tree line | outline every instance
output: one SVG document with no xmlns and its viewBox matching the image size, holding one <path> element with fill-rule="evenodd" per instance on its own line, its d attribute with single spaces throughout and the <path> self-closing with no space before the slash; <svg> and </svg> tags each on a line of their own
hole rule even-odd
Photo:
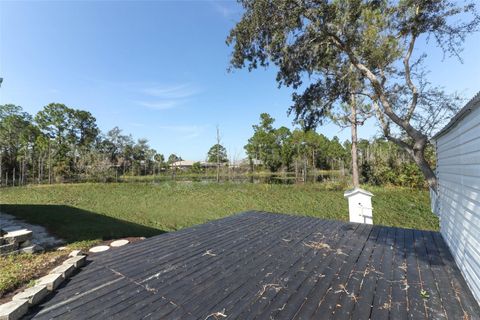
<svg viewBox="0 0 480 320">
<path fill-rule="evenodd" d="M 170 164 L 182 160 L 180 156 L 172 154 L 166 159 L 163 154 L 150 147 L 147 139 L 134 140 L 132 135 L 125 134 L 117 126 L 103 134 L 97 126 L 95 117 L 89 112 L 68 107 L 62 104 L 53 103 L 46 106 L 33 116 L 26 112 L 19 106 L 9 104 L 0 106 L 0 185 L 24 185 L 30 183 L 47 183 L 93 181 L 118 181 L 121 176 L 131 176 L 154 175 L 171 169 L 173 175 L 177 172 L 176 168 L 170 168 Z M 297 181 L 307 181 L 307 176 L 315 178 L 319 170 L 336 170 L 346 175 L 351 171 L 351 143 L 347 140 L 342 143 L 338 137 L 329 138 L 314 131 L 299 127 L 292 130 L 283 126 L 278 128 L 274 126 L 274 120 L 268 113 L 261 113 L 259 124 L 253 125 L 253 134 L 244 147 L 249 161 L 249 166 L 243 172 L 249 171 L 254 173 L 260 171 L 294 173 Z M 359 141 L 359 155 L 363 182 L 375 184 L 392 184 L 418 187 L 425 183 L 420 172 L 406 152 L 384 139 L 372 139 Z M 188 170 L 192 173 L 216 173 L 219 181 L 220 167 L 225 168 L 231 165 L 226 149 L 218 140 L 208 151 L 206 161 L 215 164 L 208 168 L 202 167 L 198 161 Z M 434 159 L 432 151 L 429 159 Z"/>
<path fill-rule="evenodd" d="M 341 174 L 348 175 L 352 172 L 351 143 L 348 139 L 341 143 L 338 137 L 328 138 L 312 129 L 306 129 L 301 127 L 291 130 L 283 126 L 278 128 L 274 127 L 274 120 L 268 113 L 261 113 L 259 124 L 253 125 L 254 132 L 245 147 L 246 152 L 253 170 L 266 169 L 272 172 L 294 172 L 297 180 L 307 180 L 307 175 L 314 179 L 319 170 L 338 170 Z M 426 183 L 421 171 L 407 152 L 392 142 L 384 138 L 375 138 L 370 140 L 360 139 L 358 143 L 358 155 L 360 167 L 360 174 L 361 182 L 379 185 L 391 184 L 412 187 L 425 187 Z M 426 157 L 431 165 L 434 166 L 435 156 L 431 144 L 427 150 Z"/>
<path fill-rule="evenodd" d="M 101 132 L 96 123 L 96 119 L 90 112 L 71 108 L 63 104 L 51 103 L 45 107 L 34 116 L 26 112 L 19 106 L 8 104 L 0 106 L 0 179 L 1 185 L 18 185 L 30 183 L 49 183 L 69 181 L 83 181 L 91 179 L 97 181 L 108 180 L 115 176 L 128 174 L 137 175 L 151 174 L 165 169 L 169 163 L 182 159 L 172 153 L 166 162 L 165 157 L 149 146 L 147 139 L 134 140 L 131 135 L 123 134 L 121 129 L 116 127 L 105 133 Z"/>
</svg>

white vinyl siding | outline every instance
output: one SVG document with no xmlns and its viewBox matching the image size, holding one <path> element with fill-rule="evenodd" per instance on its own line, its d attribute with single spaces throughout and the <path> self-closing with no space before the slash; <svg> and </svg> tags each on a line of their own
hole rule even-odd
<svg viewBox="0 0 480 320">
<path fill-rule="evenodd" d="M 476 107 L 448 131 L 436 139 L 437 157 L 437 174 L 439 185 L 437 199 L 435 204 L 436 212 L 439 216 L 441 232 L 451 251 L 459 268 L 464 276 L 476 299 L 480 302 L 480 107 Z"/>
</svg>

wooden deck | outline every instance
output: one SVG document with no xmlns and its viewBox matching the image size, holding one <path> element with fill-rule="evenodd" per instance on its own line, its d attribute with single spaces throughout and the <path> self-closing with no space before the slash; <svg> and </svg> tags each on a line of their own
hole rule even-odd
<svg viewBox="0 0 480 320">
<path fill-rule="evenodd" d="M 457 268 L 439 233 L 434 232 L 366 225 L 304 217 L 266 213 L 248 212 L 176 232 L 165 234 L 93 257 L 92 262 L 63 286 L 49 299 L 28 316 L 35 319 L 93 319 L 331 319 L 480 319 L 480 310 Z"/>
</svg>

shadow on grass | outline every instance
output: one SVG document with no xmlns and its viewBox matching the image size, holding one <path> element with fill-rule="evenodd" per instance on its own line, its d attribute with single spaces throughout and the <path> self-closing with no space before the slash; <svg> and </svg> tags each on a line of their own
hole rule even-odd
<svg viewBox="0 0 480 320">
<path fill-rule="evenodd" d="M 22 205 L 0 204 L 0 211 L 6 213 L 13 215 L 29 223 L 43 226 L 51 233 L 65 240 L 69 243 L 86 240 L 90 240 L 101 239 L 106 240 L 124 237 L 148 237 L 164 233 L 165 231 L 122 220 L 96 213 L 65 205 Z"/>
</svg>

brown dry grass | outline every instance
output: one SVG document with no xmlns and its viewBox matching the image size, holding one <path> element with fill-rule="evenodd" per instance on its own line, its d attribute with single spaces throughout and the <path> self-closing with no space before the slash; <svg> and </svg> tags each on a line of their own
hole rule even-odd
<svg viewBox="0 0 480 320">
<path fill-rule="evenodd" d="M 329 244 L 322 242 L 318 242 L 313 241 L 305 243 L 304 244 L 305 246 L 311 248 L 315 250 L 319 250 L 324 249 L 330 250 L 331 248 Z"/>
</svg>

